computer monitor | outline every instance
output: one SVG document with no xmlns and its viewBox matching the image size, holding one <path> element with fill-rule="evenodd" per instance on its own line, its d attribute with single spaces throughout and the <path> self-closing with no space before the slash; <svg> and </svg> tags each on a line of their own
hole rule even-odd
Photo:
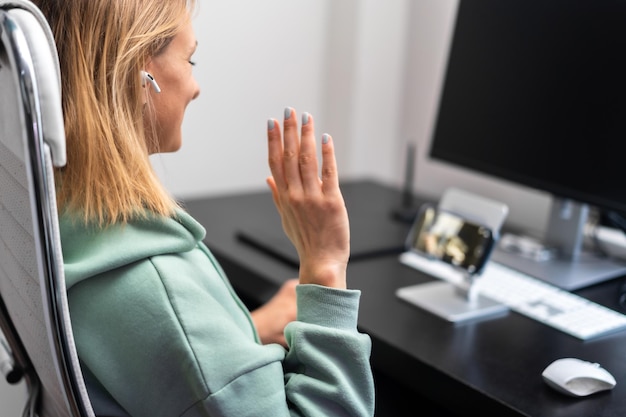
<svg viewBox="0 0 626 417">
<path fill-rule="evenodd" d="M 555 198 L 544 242 L 559 249 L 556 259 L 539 261 L 500 250 L 493 252 L 494 259 L 569 290 L 577 289 L 626 274 L 625 264 L 588 253 L 583 247 L 583 231 L 590 208 L 626 213 L 626 29 L 626 0 L 459 0 L 453 35 L 429 154 L 431 158 L 479 172 L 502 180 L 550 193 Z"/>
</svg>

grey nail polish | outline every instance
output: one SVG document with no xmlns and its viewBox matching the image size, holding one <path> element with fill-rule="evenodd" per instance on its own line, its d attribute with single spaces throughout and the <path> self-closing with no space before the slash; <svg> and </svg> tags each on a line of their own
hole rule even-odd
<svg viewBox="0 0 626 417">
<path fill-rule="evenodd" d="M 290 118 L 292 109 L 288 107 L 284 109 L 284 119 L 286 120 Z"/>
<path fill-rule="evenodd" d="M 268 119 L 267 124 L 268 131 L 269 130 L 273 130 L 274 128 L 274 120 L 272 119 Z"/>
<path fill-rule="evenodd" d="M 330 135 L 326 133 L 325 132 L 322 136 L 322 142 L 323 144 L 327 144 L 330 138 Z"/>
<path fill-rule="evenodd" d="M 310 114 L 306 112 L 302 114 L 302 125 L 304 125 L 308 124 L 310 118 Z"/>
</svg>

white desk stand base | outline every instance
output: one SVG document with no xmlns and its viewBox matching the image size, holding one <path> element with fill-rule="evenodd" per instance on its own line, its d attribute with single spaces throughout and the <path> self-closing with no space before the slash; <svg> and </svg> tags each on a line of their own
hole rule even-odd
<svg viewBox="0 0 626 417">
<path fill-rule="evenodd" d="M 510 309 L 505 305 L 497 302 L 479 294 L 473 302 L 471 302 L 461 294 L 455 285 L 445 281 L 436 281 L 427 283 L 400 288 L 396 291 L 396 295 L 400 298 L 408 302 L 426 310 L 451 322 L 457 323 L 480 318 L 491 317 L 504 314 Z"/>
</svg>

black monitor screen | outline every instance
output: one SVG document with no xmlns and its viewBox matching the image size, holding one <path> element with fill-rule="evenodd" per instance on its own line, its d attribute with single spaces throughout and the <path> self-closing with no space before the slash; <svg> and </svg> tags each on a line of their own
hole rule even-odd
<svg viewBox="0 0 626 417">
<path fill-rule="evenodd" d="M 435 158 L 548 192 L 556 196 L 608 209 L 626 212 L 626 107 L 626 0 L 460 0 L 430 155 Z"/>
<path fill-rule="evenodd" d="M 625 266 L 593 256 L 582 256 L 584 227 L 589 205 L 605 211 L 626 212 L 626 93 L 626 0 L 459 0 L 457 14 L 430 152 L 432 158 L 550 193 L 555 197 L 543 242 L 557 249 L 559 257 L 549 262 L 536 262 L 501 252 L 495 254 L 510 265 L 567 289 L 576 289 L 626 273 Z M 566 205 L 576 205 L 575 215 L 567 216 Z"/>
</svg>

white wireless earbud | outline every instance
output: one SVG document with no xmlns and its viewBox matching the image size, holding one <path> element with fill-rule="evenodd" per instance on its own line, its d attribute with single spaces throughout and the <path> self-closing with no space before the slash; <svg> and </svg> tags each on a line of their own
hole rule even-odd
<svg viewBox="0 0 626 417">
<path fill-rule="evenodd" d="M 161 90 L 158 84 L 154 78 L 151 74 L 147 72 L 142 70 L 141 72 L 142 82 L 142 86 L 145 86 L 146 82 L 150 83 L 156 93 L 160 93 L 162 91 Z"/>
</svg>

